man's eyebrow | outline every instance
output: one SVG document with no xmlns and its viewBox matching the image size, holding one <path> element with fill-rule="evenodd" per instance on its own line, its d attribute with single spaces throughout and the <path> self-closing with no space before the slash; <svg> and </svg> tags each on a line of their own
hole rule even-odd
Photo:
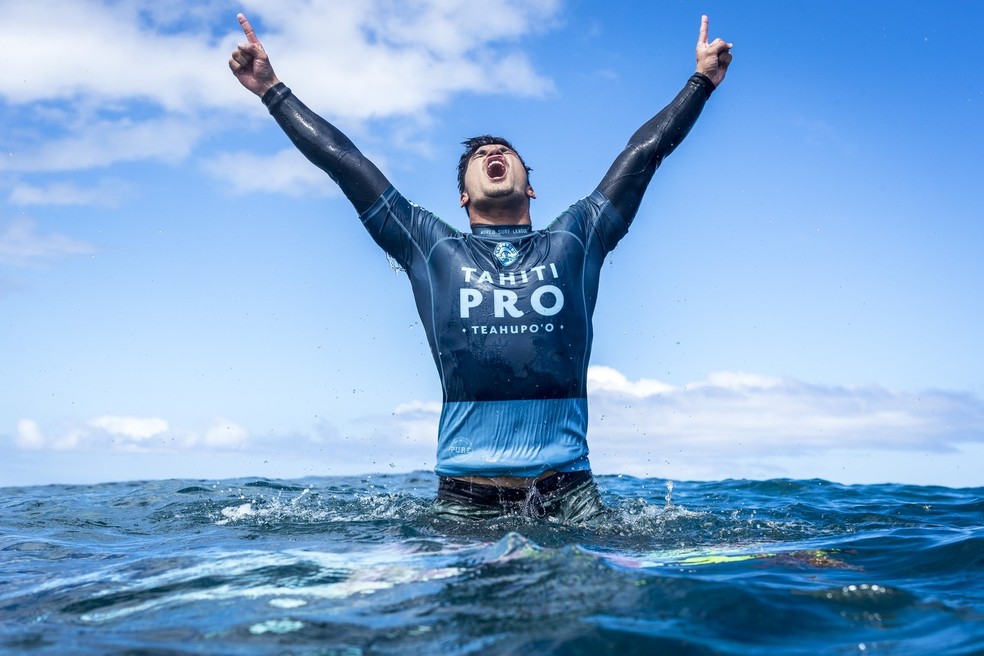
<svg viewBox="0 0 984 656">
<path fill-rule="evenodd" d="M 509 147 L 499 144 L 491 144 L 489 145 L 484 145 L 475 150 L 472 154 L 472 158 L 473 157 L 487 153 L 490 148 L 494 146 L 504 152 L 514 152 Z"/>
</svg>

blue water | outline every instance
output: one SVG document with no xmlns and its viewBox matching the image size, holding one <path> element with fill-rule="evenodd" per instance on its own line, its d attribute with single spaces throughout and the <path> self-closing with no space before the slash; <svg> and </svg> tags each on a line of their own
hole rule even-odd
<svg viewBox="0 0 984 656">
<path fill-rule="evenodd" d="M 844 486 L 817 480 L 676 482 L 670 495 L 665 480 L 600 476 L 602 495 L 615 510 L 614 517 L 594 526 L 567 526 L 516 517 L 476 524 L 436 518 L 428 510 L 437 483 L 433 474 L 411 474 L 301 480 L 157 481 L 138 483 L 0 489 L 0 654 L 435 654 L 901 654 L 984 654 L 984 490 L 889 485 Z"/>
</svg>

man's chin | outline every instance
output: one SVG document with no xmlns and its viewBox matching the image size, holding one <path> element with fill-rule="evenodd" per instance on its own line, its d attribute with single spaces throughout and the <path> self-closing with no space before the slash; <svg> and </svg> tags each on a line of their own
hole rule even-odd
<svg viewBox="0 0 984 656">
<path fill-rule="evenodd" d="M 493 198 L 499 198 L 508 197 L 518 193 L 516 189 L 510 185 L 505 179 L 497 183 L 492 182 L 484 187 L 483 192 L 486 197 Z"/>
</svg>

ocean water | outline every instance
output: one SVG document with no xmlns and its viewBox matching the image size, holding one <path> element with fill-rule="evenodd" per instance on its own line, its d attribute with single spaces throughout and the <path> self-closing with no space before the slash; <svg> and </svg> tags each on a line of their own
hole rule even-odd
<svg viewBox="0 0 984 656">
<path fill-rule="evenodd" d="M 45 486 L 0 489 L 0 654 L 306 654 L 355 656 L 361 654 L 619 654 L 984 654 L 984 490 L 891 485 L 845 486 L 818 480 L 683 482 L 611 476 L 598 477 L 603 497 L 615 510 L 612 518 L 590 526 L 569 526 L 517 517 L 478 523 L 436 518 L 429 510 L 437 479 L 429 473 L 297 480 L 156 481 L 85 486 Z"/>
</svg>

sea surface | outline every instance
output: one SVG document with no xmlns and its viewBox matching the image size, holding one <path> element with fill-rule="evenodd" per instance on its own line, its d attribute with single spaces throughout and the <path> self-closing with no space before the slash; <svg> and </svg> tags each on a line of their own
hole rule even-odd
<svg viewBox="0 0 984 656">
<path fill-rule="evenodd" d="M 0 488 L 0 654 L 291 654 L 302 655 L 629 654 L 984 654 L 984 490 L 892 485 L 845 486 L 820 480 L 682 482 L 602 475 L 598 485 L 614 516 L 591 526 L 572 526 L 517 517 L 483 523 L 436 518 L 429 510 L 437 479 L 429 472 L 279 481 L 260 479 L 155 481 L 84 486 Z"/>
</svg>

